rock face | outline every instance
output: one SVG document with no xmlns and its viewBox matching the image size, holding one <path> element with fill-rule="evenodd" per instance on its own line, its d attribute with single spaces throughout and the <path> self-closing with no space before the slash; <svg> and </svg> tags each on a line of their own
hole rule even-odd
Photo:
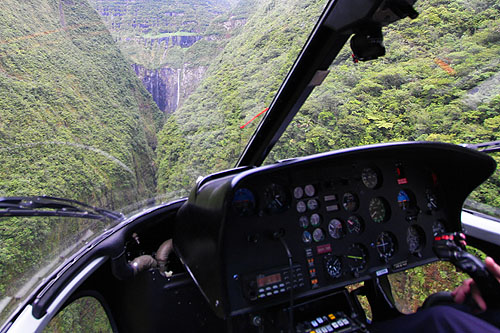
<svg viewBox="0 0 500 333">
<path fill-rule="evenodd" d="M 132 65 L 133 69 L 162 111 L 168 113 L 173 113 L 195 89 L 202 78 L 211 60 L 223 47 L 223 41 L 229 40 L 235 31 L 246 23 L 246 11 L 235 5 L 239 2 L 247 2 L 251 0 L 172 0 L 168 1 L 148 0 L 89 0 L 93 7 L 98 12 L 124 54 Z"/>
<path fill-rule="evenodd" d="M 152 47 L 156 45 L 162 46 L 163 48 L 167 48 L 171 47 L 178 46 L 182 48 L 187 48 L 191 46 L 198 41 L 202 39 L 207 39 L 202 36 L 167 36 L 165 37 L 156 38 L 136 37 L 132 38 L 128 37 L 124 39 L 118 41 L 126 43 L 134 42 L 145 47 Z"/>
<path fill-rule="evenodd" d="M 180 105 L 195 89 L 206 71 L 206 67 L 202 66 L 191 67 L 184 63 L 183 69 L 176 69 L 168 67 L 163 67 L 159 69 L 148 69 L 141 65 L 133 64 L 132 66 L 136 74 L 141 80 L 146 88 L 151 94 L 158 107 L 165 113 L 173 113 Z"/>
</svg>

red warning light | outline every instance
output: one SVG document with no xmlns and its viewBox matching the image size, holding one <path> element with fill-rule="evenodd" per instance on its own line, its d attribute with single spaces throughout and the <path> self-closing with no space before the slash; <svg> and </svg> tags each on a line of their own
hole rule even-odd
<svg viewBox="0 0 500 333">
<path fill-rule="evenodd" d="M 407 178 L 400 178 L 399 180 L 398 178 L 398 183 L 399 185 L 403 185 L 408 183 Z"/>
</svg>

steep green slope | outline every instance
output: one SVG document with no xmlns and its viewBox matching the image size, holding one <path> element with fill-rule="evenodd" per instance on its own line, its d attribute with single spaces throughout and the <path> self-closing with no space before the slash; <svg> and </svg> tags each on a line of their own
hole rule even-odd
<svg viewBox="0 0 500 333">
<path fill-rule="evenodd" d="M 48 195 L 72 198 L 103 207 L 115 209 L 154 195 L 155 187 L 155 170 L 153 160 L 153 149 L 156 145 L 156 133 L 162 121 L 162 115 L 126 62 L 96 12 L 84 1 L 32 0 L 21 1 L 3 0 L 0 7 L 0 196 L 27 195 Z M 2 218 L 0 224 L 0 294 L 4 293 L 6 286 L 28 268 L 35 267 L 42 256 L 58 246 L 68 233 L 88 226 L 71 223 L 55 223 L 46 219 L 27 219 Z"/>
<path fill-rule="evenodd" d="M 498 125 L 499 17 L 499 0 L 479 1 L 449 1 L 432 0 L 418 2 L 420 16 L 415 20 L 407 19 L 384 29 L 388 56 L 372 62 L 353 64 L 349 47 L 344 49 L 331 68 L 331 72 L 321 87 L 317 88 L 268 159 L 270 161 L 335 149 L 379 142 L 409 140 L 438 140 L 457 143 L 490 141 L 498 138 Z M 159 168 L 158 189 L 164 191 L 179 187 L 189 188 L 189 181 L 200 175 L 232 166 L 255 124 L 241 130 L 237 127 L 267 106 L 298 51 L 300 43 L 290 44 L 293 37 L 304 23 L 314 20 L 302 11 L 310 2 L 295 3 L 291 2 L 260 1 L 257 11 L 245 27 L 245 31 L 228 45 L 198 90 L 174 116 L 170 117 L 159 136 L 158 164 Z M 500 183 L 497 179 L 481 197 L 485 201 L 500 205 L 496 189 Z"/>
<path fill-rule="evenodd" d="M 454 1 L 429 0 L 418 2 L 419 17 L 414 20 L 405 20 L 385 29 L 386 56 L 376 61 L 354 64 L 351 58 L 351 49 L 346 47 L 332 66 L 331 71 L 323 85 L 316 89 L 273 151 L 268 161 L 360 145 L 391 141 L 422 140 L 451 142 L 456 144 L 486 142 L 500 139 L 500 89 L 498 83 L 500 79 L 500 0 L 478 1 Z M 474 197 L 500 208 L 500 174 L 496 174 Z M 434 28 L 429 29 L 430 22 Z"/>
<path fill-rule="evenodd" d="M 281 82 L 297 56 L 320 13 L 324 2 L 295 0 L 286 1 L 262 0 L 256 2 L 256 8 L 241 33 L 232 39 L 222 53 L 217 56 L 208 71 L 207 76 L 194 93 L 179 110 L 169 117 L 166 124 L 159 135 L 158 160 L 159 170 L 158 191 L 162 192 L 189 188 L 197 177 L 232 166 L 250 136 L 255 124 L 241 130 L 240 126 L 269 105 Z"/>
<path fill-rule="evenodd" d="M 166 113 L 173 113 L 195 89 L 203 77 L 207 68 L 214 58 L 224 47 L 229 39 L 238 34 L 252 9 L 253 0 L 242 0 L 234 5 L 225 0 L 206 1 L 202 0 L 172 0 L 158 1 L 154 0 L 132 1 L 110 0 L 90 0 L 90 2 L 99 13 L 129 62 L 133 65 L 134 70 L 161 110 Z"/>
</svg>

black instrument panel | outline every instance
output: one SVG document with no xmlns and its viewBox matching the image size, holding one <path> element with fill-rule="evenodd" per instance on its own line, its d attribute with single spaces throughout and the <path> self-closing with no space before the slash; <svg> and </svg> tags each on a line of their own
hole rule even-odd
<svg viewBox="0 0 500 333">
<path fill-rule="evenodd" d="M 445 144 L 413 143 L 371 146 L 318 155 L 254 169 L 208 181 L 194 190 L 186 205 L 180 210 L 176 246 L 179 254 L 216 312 L 221 316 L 234 315 L 286 302 L 292 289 L 294 298 L 313 296 L 360 281 L 417 266 L 436 260 L 432 247 L 433 235 L 439 232 L 460 230 L 460 214 L 463 201 L 472 189 L 485 179 L 495 167 L 490 158 L 464 148 Z M 461 169 L 455 168 L 460 161 Z M 198 258 L 202 252 L 204 259 Z"/>
<path fill-rule="evenodd" d="M 277 289 L 275 281 L 283 282 L 285 278 L 274 271 L 266 272 L 269 268 L 278 267 L 286 273 L 287 254 L 277 238 L 282 237 L 291 251 L 294 263 L 301 267 L 300 278 L 295 293 L 300 294 L 340 287 L 358 281 L 419 265 L 436 259 L 431 247 L 434 231 L 456 229 L 458 225 L 448 221 L 444 208 L 445 203 L 438 199 L 441 194 L 437 177 L 433 171 L 418 161 L 397 158 L 383 159 L 376 158 L 368 161 L 347 160 L 340 164 L 326 161 L 304 169 L 286 168 L 250 175 L 238 181 L 228 214 L 231 233 L 228 240 L 233 250 L 248 251 L 247 256 L 254 252 L 255 258 L 246 260 L 243 266 L 239 258 L 233 261 L 233 255 L 228 255 L 228 278 L 237 275 L 243 276 L 242 289 L 247 299 L 256 303 L 278 298 L 292 287 L 280 282 Z M 262 282 L 269 276 L 273 277 L 268 283 Z M 256 275 L 257 281 L 246 277 Z M 263 257 L 270 257 L 269 262 Z"/>
</svg>

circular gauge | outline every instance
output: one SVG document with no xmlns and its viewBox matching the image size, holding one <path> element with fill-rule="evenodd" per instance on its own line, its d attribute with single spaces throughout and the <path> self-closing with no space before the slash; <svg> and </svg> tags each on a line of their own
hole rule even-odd
<svg viewBox="0 0 500 333">
<path fill-rule="evenodd" d="M 329 233 L 331 237 L 335 239 L 339 239 L 343 237 L 343 227 L 341 221 L 337 219 L 333 219 L 329 222 L 328 229 Z"/>
<path fill-rule="evenodd" d="M 264 192 L 265 206 L 269 213 L 278 213 L 282 212 L 287 209 L 288 201 L 288 195 L 284 187 L 280 185 L 276 184 L 271 184 L 266 188 Z"/>
<path fill-rule="evenodd" d="M 375 197 L 370 200 L 369 205 L 369 214 L 373 221 L 377 223 L 381 223 L 386 221 L 388 218 L 388 206 L 383 198 Z"/>
<path fill-rule="evenodd" d="M 294 192 L 293 190 L 294 196 L 297 200 L 298 199 L 302 198 L 304 194 L 304 192 L 302 188 L 303 187 L 295 187 Z"/>
<path fill-rule="evenodd" d="M 312 241 L 312 236 L 310 232 L 308 231 L 304 231 L 302 235 L 302 241 L 305 243 L 311 243 Z"/>
<path fill-rule="evenodd" d="M 446 230 L 443 223 L 442 222 L 438 220 L 439 221 L 435 221 L 432 226 L 433 236 L 439 235 L 446 232 Z"/>
<path fill-rule="evenodd" d="M 345 257 L 347 262 L 348 267 L 350 268 L 351 272 L 353 272 L 355 276 L 366 267 L 367 259 L 367 253 L 366 249 L 363 245 L 359 244 L 352 244 L 349 249 Z"/>
<path fill-rule="evenodd" d="M 310 197 L 314 196 L 316 192 L 316 190 L 314 186 L 310 184 L 309 184 L 304 187 L 305 194 Z"/>
<path fill-rule="evenodd" d="M 310 220 L 311 225 L 317 227 L 315 226 L 319 226 L 321 222 L 321 216 L 319 214 L 315 213 L 311 215 Z"/>
<path fill-rule="evenodd" d="M 406 191 L 402 190 L 400 190 L 397 196 L 397 199 L 399 207 L 403 210 L 405 210 L 409 209 L 411 204 L 411 200 L 409 195 Z"/>
<path fill-rule="evenodd" d="M 312 236 L 314 241 L 316 242 L 320 242 L 324 240 L 325 236 L 324 232 L 321 228 L 317 228 L 313 231 L 313 235 Z"/>
<path fill-rule="evenodd" d="M 255 198 L 253 194 L 249 189 L 245 188 L 241 188 L 236 190 L 233 197 L 232 205 L 237 214 L 241 216 L 249 216 L 253 214 L 256 206 Z"/>
<path fill-rule="evenodd" d="M 299 223 L 300 227 L 305 228 L 307 228 L 309 224 L 309 218 L 308 220 L 307 216 L 302 215 L 299 219 Z"/>
<path fill-rule="evenodd" d="M 316 210 L 319 206 L 319 204 L 317 200 L 315 199 L 311 199 L 307 201 L 307 208 L 310 210 Z"/>
<path fill-rule="evenodd" d="M 380 182 L 378 173 L 373 169 L 371 168 L 364 168 L 362 171 L 361 178 L 364 185 L 368 188 L 373 189 L 375 188 L 379 185 L 379 181 Z"/>
<path fill-rule="evenodd" d="M 342 200 L 342 205 L 346 211 L 355 211 L 358 207 L 359 205 L 359 201 L 356 195 L 348 192 L 344 194 Z"/>
<path fill-rule="evenodd" d="M 350 234 L 359 234 L 362 232 L 363 228 L 363 224 L 361 218 L 360 218 L 356 216 L 351 216 L 347 219 L 346 223 L 347 229 Z"/>
<path fill-rule="evenodd" d="M 296 208 L 297 212 L 302 213 L 304 213 L 306 211 L 307 207 L 305 202 L 303 201 L 299 201 L 298 203 L 297 201 Z"/>
<path fill-rule="evenodd" d="M 425 245 L 425 234 L 422 228 L 416 225 L 415 225 L 408 227 L 407 234 L 407 239 L 408 248 L 410 253 L 415 254 L 419 253 L 423 248 Z"/>
<path fill-rule="evenodd" d="M 387 232 L 382 232 L 377 238 L 375 245 L 377 251 L 379 255 L 380 259 L 386 261 L 391 257 L 393 256 L 396 250 L 396 241 L 394 237 L 391 233 Z"/>
<path fill-rule="evenodd" d="M 342 258 L 329 254 L 324 257 L 326 270 L 329 276 L 333 278 L 337 278 L 341 276 L 342 274 L 342 266 L 341 259 Z"/>
</svg>

